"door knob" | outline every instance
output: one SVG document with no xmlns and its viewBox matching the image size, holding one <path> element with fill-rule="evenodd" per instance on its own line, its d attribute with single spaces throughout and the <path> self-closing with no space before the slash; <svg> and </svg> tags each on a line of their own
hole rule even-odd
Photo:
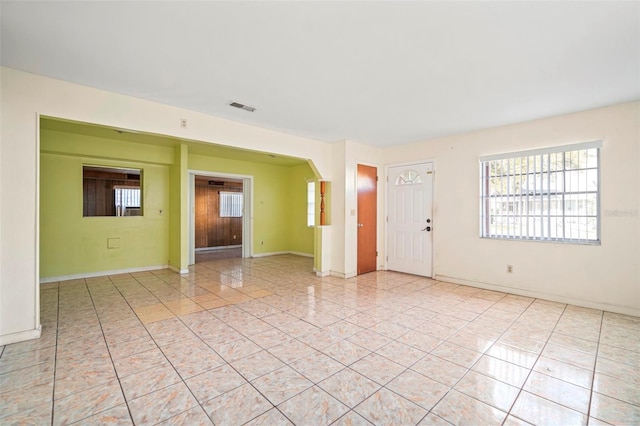
<svg viewBox="0 0 640 426">
<path fill-rule="evenodd" d="M 362 227 L 365 225 L 361 223 L 358 223 L 357 225 L 358 227 Z"/>
<path fill-rule="evenodd" d="M 427 232 L 431 231 L 431 227 L 429 226 L 428 226 L 423 229 L 421 230 L 423 231 L 427 231 Z"/>
</svg>

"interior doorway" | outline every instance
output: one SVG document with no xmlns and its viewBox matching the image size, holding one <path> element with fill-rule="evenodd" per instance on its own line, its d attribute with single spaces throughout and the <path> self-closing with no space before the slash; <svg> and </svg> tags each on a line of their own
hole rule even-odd
<svg viewBox="0 0 640 426">
<path fill-rule="evenodd" d="M 251 257 L 251 199 L 252 177 L 209 172 L 189 171 L 189 265 L 200 261 L 239 257 Z"/>
<path fill-rule="evenodd" d="M 242 243 L 243 182 L 239 179 L 215 178 L 196 175 L 195 180 L 195 247 L 196 251 L 241 247 Z"/>
<path fill-rule="evenodd" d="M 358 221 L 357 238 L 357 274 L 362 274 L 375 271 L 377 262 L 377 168 L 375 167 L 357 164 L 357 204 L 358 210 L 357 217 Z"/>
</svg>

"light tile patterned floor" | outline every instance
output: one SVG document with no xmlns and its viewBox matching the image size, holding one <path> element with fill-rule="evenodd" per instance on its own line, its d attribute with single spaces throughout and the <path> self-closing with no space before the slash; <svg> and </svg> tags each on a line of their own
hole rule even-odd
<svg viewBox="0 0 640 426">
<path fill-rule="evenodd" d="M 346 280 L 313 276 L 311 259 L 288 255 L 265 258 L 204 260 L 184 276 L 165 270 L 45 284 L 41 287 L 42 338 L 0 348 L 0 424 L 181 424 L 252 425 L 477 424 L 523 425 L 528 424 L 640 424 L 640 318 L 450 284 L 392 272 L 377 272 Z"/>
</svg>

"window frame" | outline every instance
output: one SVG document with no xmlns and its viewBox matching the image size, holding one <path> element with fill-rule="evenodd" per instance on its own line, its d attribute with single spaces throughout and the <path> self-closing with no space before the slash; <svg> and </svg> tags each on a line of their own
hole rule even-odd
<svg viewBox="0 0 640 426">
<path fill-rule="evenodd" d="M 113 189 L 114 193 L 114 206 L 116 213 L 115 217 L 126 217 L 131 216 L 126 214 L 126 210 L 129 208 L 136 208 L 140 210 L 140 214 L 133 216 L 142 216 L 142 190 L 141 186 L 114 185 Z M 118 195 L 119 191 L 127 192 L 128 191 L 137 191 L 138 193 L 137 197 L 139 202 L 138 205 L 130 206 L 124 205 L 120 205 L 118 201 L 122 202 L 123 200 L 122 196 L 118 200 Z"/>
<path fill-rule="evenodd" d="M 307 203 L 307 216 L 306 223 L 307 227 L 311 228 L 315 226 L 316 208 L 316 182 L 313 180 L 308 180 L 306 185 Z"/>
<path fill-rule="evenodd" d="M 243 192 L 237 191 L 218 191 L 219 199 L 219 209 L 218 216 L 221 218 L 242 218 L 244 213 L 244 203 Z M 239 212 L 237 211 L 238 205 L 235 205 L 233 198 L 236 198 L 235 202 L 239 203 Z M 229 201 L 225 200 L 229 197 Z"/>
<path fill-rule="evenodd" d="M 584 245 L 601 245 L 601 194 L 602 140 L 538 149 L 483 156 L 479 157 L 479 217 L 479 237 L 485 239 L 500 240 L 549 242 Z M 507 161 L 526 158 L 533 158 L 541 160 L 539 170 L 527 168 L 525 173 L 516 170 L 494 175 L 488 172 L 492 162 Z M 583 214 L 567 215 L 569 209 L 566 198 L 583 196 L 585 204 L 595 195 L 595 213 L 591 214 L 586 206 Z M 567 153 L 596 149 L 595 158 L 595 167 L 589 165 L 587 152 L 587 163 L 582 168 L 578 157 L 578 167 L 567 167 Z M 490 202 L 499 198 L 507 203 L 506 214 L 507 230 L 505 235 L 504 228 L 499 232 L 494 232 L 497 228 L 491 229 L 492 219 L 497 218 L 504 221 L 505 215 L 492 212 Z M 588 227 L 589 220 L 595 220 L 595 237 L 591 238 L 589 230 L 584 236 L 579 228 L 577 238 L 566 233 L 572 229 L 568 224 L 568 217 L 580 221 L 584 220 Z M 596 185 L 594 190 L 588 188 L 589 182 L 585 179 L 585 190 L 567 187 L 573 183 L 570 178 L 571 174 L 584 172 L 586 176 L 595 169 Z M 519 176 L 521 180 L 520 192 L 514 192 L 508 185 L 506 194 L 491 194 L 490 183 L 491 178 L 500 178 L 504 189 L 505 180 L 507 184 Z M 520 225 L 520 232 L 510 232 L 511 218 L 514 223 L 534 223 L 534 228 L 531 232 L 526 225 L 526 233 Z M 529 186 L 532 176 L 534 184 L 533 196 L 530 189 L 523 200 L 522 185 Z M 562 155 L 562 169 L 553 168 L 552 158 L 556 165 L 561 162 L 556 155 Z M 562 236 L 553 236 L 552 227 L 554 223 L 556 231 L 560 229 Z M 534 213 L 530 211 L 530 202 L 540 202 L 540 207 L 534 205 Z M 552 191 L 551 175 L 555 175 L 555 186 Z M 539 221 L 540 231 L 536 232 L 535 225 Z M 561 182 L 562 190 L 558 190 L 558 178 Z M 550 214 L 555 203 L 556 214 Z M 558 203 L 562 215 L 558 217 Z M 536 188 L 534 183 L 539 183 L 540 187 Z M 510 209 L 517 206 L 517 212 Z M 521 203 L 526 199 L 527 206 Z"/>
<path fill-rule="evenodd" d="M 82 176 L 82 218 L 102 217 L 100 218 L 110 217 L 121 218 L 128 217 L 144 217 L 144 168 L 138 168 L 124 167 L 117 165 L 113 165 L 89 163 L 83 163 L 81 168 Z M 138 188 L 140 192 L 139 197 L 140 204 L 139 209 L 139 214 L 131 215 L 125 215 L 119 214 L 116 204 L 116 188 Z M 95 200 L 99 192 L 104 202 L 101 204 L 110 206 L 98 213 L 98 202 Z M 103 191 L 98 191 L 91 185 L 87 185 L 89 181 L 103 182 Z M 106 214 L 112 209 L 114 214 Z M 137 179 L 130 178 L 138 175 Z"/>
</svg>

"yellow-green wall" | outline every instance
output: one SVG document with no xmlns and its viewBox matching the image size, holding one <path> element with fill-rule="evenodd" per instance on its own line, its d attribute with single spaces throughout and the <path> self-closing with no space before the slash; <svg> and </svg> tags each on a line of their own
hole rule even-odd
<svg viewBox="0 0 640 426">
<path fill-rule="evenodd" d="M 40 178 L 40 277 L 56 277 L 107 271 L 167 265 L 169 244 L 168 233 L 168 200 L 169 165 L 141 163 L 135 150 L 122 149 L 118 155 L 122 159 L 106 158 L 98 159 L 89 155 L 67 154 L 64 146 L 75 139 L 71 136 L 56 132 L 41 131 Z M 118 167 L 139 168 L 143 170 L 143 217 L 83 217 L 83 183 L 82 164 L 95 164 Z M 119 238 L 119 248 L 107 248 L 107 241 L 111 238 Z M 105 144 L 95 138 L 84 143 L 85 147 Z M 151 147 L 150 156 L 162 155 L 161 149 Z M 56 148 L 56 142 L 62 140 L 66 143 Z"/>
<path fill-rule="evenodd" d="M 315 177 L 307 164 L 296 166 L 279 166 L 256 162 L 223 159 L 213 156 L 189 154 L 189 143 L 174 146 L 148 145 L 42 129 L 41 133 L 40 206 L 40 278 L 56 277 L 170 265 L 181 270 L 187 266 L 188 245 L 188 169 L 253 176 L 253 253 L 257 255 L 281 252 L 295 252 L 313 255 L 314 249 L 313 228 L 306 227 L 306 181 Z M 82 217 L 82 164 L 100 165 L 143 169 L 143 217 Z M 121 248 L 107 249 L 107 238 L 120 238 Z"/>
<path fill-rule="evenodd" d="M 189 157 L 189 169 L 210 172 L 228 173 L 253 176 L 253 254 L 259 254 L 289 251 L 313 255 L 313 229 L 306 226 L 306 175 L 313 179 L 313 173 L 307 164 L 299 166 L 278 166 L 262 163 L 231 160 L 192 154 Z"/>
<path fill-rule="evenodd" d="M 316 193 L 320 193 L 317 181 L 311 169 L 307 163 L 302 165 L 290 167 L 290 202 L 291 224 L 290 243 L 291 251 L 299 253 L 314 253 L 314 227 L 307 227 L 307 185 L 308 181 L 313 180 L 316 184 Z M 315 225 L 319 224 L 319 208 L 316 209 Z"/>
<path fill-rule="evenodd" d="M 188 266 L 188 208 L 187 204 L 188 184 L 188 147 L 184 144 L 174 147 L 174 162 L 170 168 L 170 185 L 169 189 L 170 209 L 170 247 L 169 265 L 180 271 L 185 270 Z"/>
</svg>

